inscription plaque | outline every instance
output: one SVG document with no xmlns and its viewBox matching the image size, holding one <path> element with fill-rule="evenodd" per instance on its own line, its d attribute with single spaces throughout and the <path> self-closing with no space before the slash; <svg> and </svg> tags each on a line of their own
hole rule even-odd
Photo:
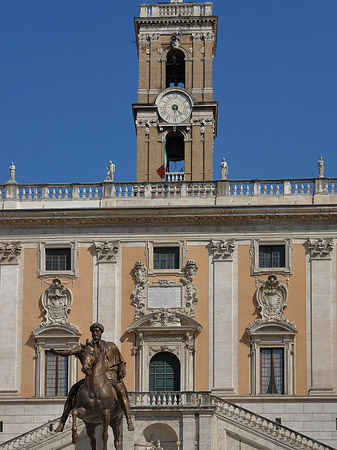
<svg viewBox="0 0 337 450">
<path fill-rule="evenodd" d="M 167 286 L 163 287 L 153 286 L 149 286 L 148 291 L 148 308 L 180 308 L 182 304 L 182 286 Z"/>
</svg>

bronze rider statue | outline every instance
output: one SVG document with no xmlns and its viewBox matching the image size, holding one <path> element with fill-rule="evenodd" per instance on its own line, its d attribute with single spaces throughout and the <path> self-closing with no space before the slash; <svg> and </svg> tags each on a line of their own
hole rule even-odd
<svg viewBox="0 0 337 450">
<path fill-rule="evenodd" d="M 120 403 L 126 418 L 129 432 L 135 430 L 130 415 L 130 408 L 127 391 L 123 379 L 126 374 L 126 363 L 121 354 L 117 346 L 112 342 L 108 342 L 101 339 L 104 329 L 103 325 L 99 323 L 93 323 L 90 327 L 92 338 L 91 344 L 98 346 L 104 355 L 106 360 L 106 374 L 111 384 L 116 390 Z M 81 379 L 71 387 L 64 408 L 59 425 L 55 430 L 57 433 L 63 431 L 64 426 L 69 415 L 73 408 L 77 393 L 84 382 L 84 379 Z M 67 356 L 74 355 L 80 358 L 81 346 L 78 346 L 70 350 L 60 350 L 50 349 L 51 353 L 62 356 Z"/>
</svg>

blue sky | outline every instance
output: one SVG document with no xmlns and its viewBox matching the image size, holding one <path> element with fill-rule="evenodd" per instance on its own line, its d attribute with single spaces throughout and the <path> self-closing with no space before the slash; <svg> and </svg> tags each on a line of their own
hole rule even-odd
<svg viewBox="0 0 337 450">
<path fill-rule="evenodd" d="M 133 17 L 138 15 L 141 1 L 89 0 L 0 0 L 0 184 L 8 181 L 10 161 L 15 161 L 17 180 L 21 183 L 66 182 L 97 182 L 105 179 L 107 162 L 112 159 L 116 165 L 115 181 L 134 181 L 136 177 L 136 138 L 132 116 L 131 104 L 136 101 L 138 68 L 133 22 Z M 221 157 L 225 156 L 229 166 L 229 179 L 247 179 L 310 178 L 318 175 L 317 160 L 321 154 L 326 163 L 325 176 L 337 178 L 337 0 L 214 0 L 214 13 L 219 16 L 218 46 L 214 66 L 214 82 L 215 100 L 219 101 L 218 135 L 214 148 L 214 179 L 219 178 Z"/>
</svg>

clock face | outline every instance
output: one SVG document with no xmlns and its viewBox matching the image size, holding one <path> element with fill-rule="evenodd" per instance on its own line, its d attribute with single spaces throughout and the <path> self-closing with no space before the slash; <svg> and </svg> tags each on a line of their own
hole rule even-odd
<svg viewBox="0 0 337 450">
<path fill-rule="evenodd" d="M 170 91 L 165 94 L 162 97 L 159 104 L 158 109 L 159 114 L 164 121 L 171 123 L 180 123 L 186 120 L 190 116 L 192 109 L 191 102 L 188 96 L 182 92 L 178 91 Z"/>
</svg>

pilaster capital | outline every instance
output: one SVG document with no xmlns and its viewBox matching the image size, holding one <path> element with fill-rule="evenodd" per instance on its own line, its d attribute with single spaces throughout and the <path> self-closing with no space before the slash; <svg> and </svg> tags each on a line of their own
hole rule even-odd
<svg viewBox="0 0 337 450">
<path fill-rule="evenodd" d="M 6 243 L 0 244 L 0 264 L 19 264 L 20 256 L 21 256 L 22 248 L 21 243 L 17 242 L 10 242 Z"/>
<path fill-rule="evenodd" d="M 332 239 L 324 239 L 320 238 L 315 240 L 313 239 L 308 238 L 306 242 L 306 245 L 310 255 L 310 259 L 331 259 L 331 255 L 334 247 Z"/>
<path fill-rule="evenodd" d="M 117 259 L 119 254 L 120 243 L 119 241 L 115 241 L 111 242 L 106 241 L 104 242 L 94 242 L 95 249 L 97 256 L 97 262 L 102 263 L 117 263 Z"/>
<path fill-rule="evenodd" d="M 213 255 L 213 261 L 233 261 L 233 256 L 235 249 L 235 245 L 234 240 L 224 241 L 226 240 L 215 241 L 211 240 L 210 244 L 210 248 Z"/>
</svg>

